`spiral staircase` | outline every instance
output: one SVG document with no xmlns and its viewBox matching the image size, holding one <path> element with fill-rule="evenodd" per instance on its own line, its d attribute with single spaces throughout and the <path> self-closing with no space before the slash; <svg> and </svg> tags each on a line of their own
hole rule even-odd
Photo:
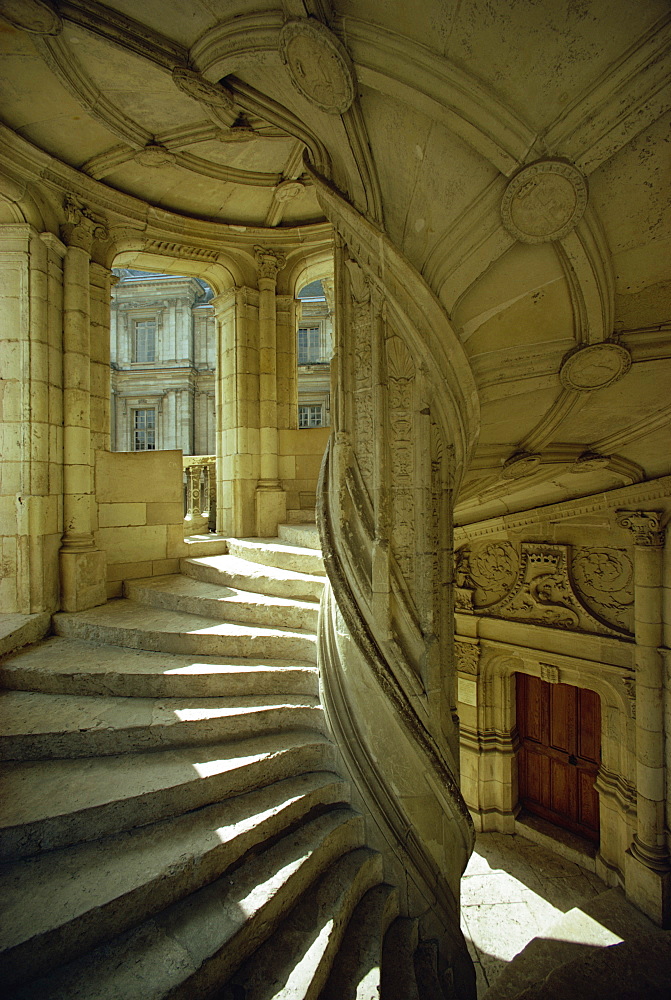
<svg viewBox="0 0 671 1000">
<path fill-rule="evenodd" d="M 229 1000 L 311 997 L 327 1000 L 423 1000 L 469 996 L 472 988 L 467 961 L 447 961 L 443 940 L 408 897 L 362 794 L 353 789 L 348 768 L 324 716 L 316 664 L 319 605 L 326 579 L 315 526 L 281 527 L 279 539 L 229 540 L 227 554 L 182 560 L 182 574 L 126 582 L 125 597 L 89 611 L 54 615 L 52 636 L 7 655 L 0 665 L 3 716 L 0 821 L 2 941 L 0 976 L 12 1000 L 142 1000 L 213 997 Z"/>
</svg>

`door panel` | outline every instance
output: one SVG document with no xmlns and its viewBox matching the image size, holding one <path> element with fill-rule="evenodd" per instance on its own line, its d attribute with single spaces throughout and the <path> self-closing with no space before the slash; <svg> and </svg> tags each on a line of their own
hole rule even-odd
<svg viewBox="0 0 671 1000">
<path fill-rule="evenodd" d="M 600 698 L 595 692 L 562 684 L 550 684 L 530 675 L 516 674 L 517 703 L 517 726 L 521 744 L 518 760 L 519 798 L 522 806 L 542 817 L 598 842 L 599 826 L 599 804 L 594 785 L 600 762 Z"/>
</svg>

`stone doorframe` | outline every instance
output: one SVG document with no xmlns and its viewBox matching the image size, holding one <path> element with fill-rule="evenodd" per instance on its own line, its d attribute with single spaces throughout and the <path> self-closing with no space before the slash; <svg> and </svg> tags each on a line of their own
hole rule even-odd
<svg viewBox="0 0 671 1000">
<path fill-rule="evenodd" d="M 462 790 L 478 830 L 513 833 L 519 809 L 518 789 L 515 673 L 526 673 L 552 683 L 563 683 L 595 691 L 601 698 L 601 733 L 602 761 L 595 787 L 599 796 L 600 842 L 596 860 L 596 873 L 609 885 L 624 884 L 625 855 L 636 829 L 635 756 L 635 723 L 629 671 L 610 665 L 562 655 L 550 655 L 531 649 L 512 651 L 495 642 L 456 637 L 459 666 L 459 713 L 461 721 L 461 762 Z"/>
</svg>

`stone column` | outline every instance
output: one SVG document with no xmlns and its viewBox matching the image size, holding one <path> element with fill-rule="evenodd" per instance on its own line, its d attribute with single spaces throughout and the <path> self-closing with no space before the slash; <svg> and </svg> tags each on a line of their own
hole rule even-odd
<svg viewBox="0 0 671 1000">
<path fill-rule="evenodd" d="M 215 389 L 215 407 L 217 486 L 217 532 L 238 537 L 254 536 L 256 529 L 256 490 L 259 476 L 258 315 L 259 291 L 246 287 L 239 287 L 224 293 L 211 300 L 215 311 L 217 330 L 217 359 Z"/>
<path fill-rule="evenodd" d="M 625 879 L 627 895 L 657 923 L 664 927 L 671 917 L 671 870 L 665 832 L 664 687 L 664 668 L 661 650 L 663 640 L 662 573 L 664 534 L 660 529 L 660 513 L 655 511 L 622 511 L 617 511 L 617 523 L 631 531 L 634 537 L 635 593 L 636 736 L 637 782 L 637 832 L 625 858 Z"/>
<path fill-rule="evenodd" d="M 279 479 L 279 441 L 277 415 L 277 323 L 276 286 L 277 274 L 287 261 L 283 255 L 261 247 L 255 247 L 259 292 L 259 429 L 260 475 L 256 491 L 256 534 L 261 537 L 277 535 L 277 526 L 286 518 L 286 496 Z"/>
<path fill-rule="evenodd" d="M 91 440 L 91 411 L 90 278 L 89 271 L 93 241 L 107 236 L 104 227 L 90 216 L 86 210 L 72 203 L 66 203 L 67 221 L 62 228 L 62 236 L 67 248 L 63 264 L 63 413 L 64 529 L 60 554 L 61 582 L 61 607 L 67 611 L 78 611 L 104 603 L 106 598 L 104 553 L 96 549 L 92 532 L 94 494 Z"/>
</svg>

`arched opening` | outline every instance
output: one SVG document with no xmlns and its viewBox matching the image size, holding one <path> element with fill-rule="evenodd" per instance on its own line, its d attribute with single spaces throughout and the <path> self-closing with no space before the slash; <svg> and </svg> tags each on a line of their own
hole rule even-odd
<svg viewBox="0 0 671 1000">
<path fill-rule="evenodd" d="M 332 306 L 327 297 L 328 282 L 316 279 L 301 288 L 297 297 L 300 302 L 297 335 L 297 349 L 298 429 L 330 426 L 330 371 L 333 348 L 333 319 Z"/>
</svg>

